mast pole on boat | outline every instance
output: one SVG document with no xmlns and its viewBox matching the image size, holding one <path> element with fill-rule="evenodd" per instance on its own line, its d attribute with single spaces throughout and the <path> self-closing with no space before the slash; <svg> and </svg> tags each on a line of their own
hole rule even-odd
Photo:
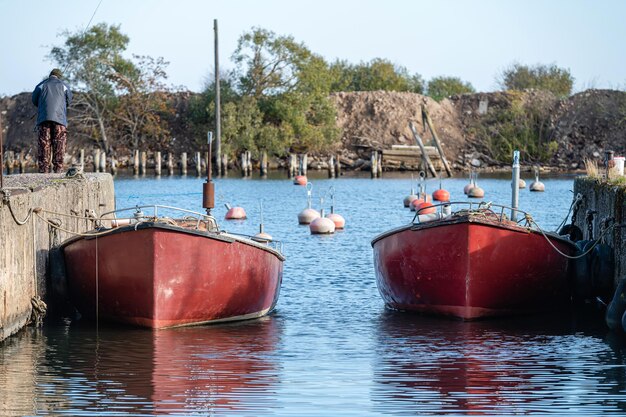
<svg viewBox="0 0 626 417">
<path fill-rule="evenodd" d="M 211 209 L 215 207 L 214 200 L 214 185 L 212 182 L 212 132 L 208 131 L 208 138 L 207 180 L 203 185 L 203 207 L 207 210 L 207 215 L 211 215 Z M 216 140 L 219 145 L 220 138 L 220 94 L 219 71 L 218 48 L 218 28 L 217 19 L 214 19 L 214 34 L 215 56 L 215 83 L 216 93 L 215 97 L 216 111 Z"/>
<path fill-rule="evenodd" d="M 520 154 L 518 150 L 513 151 L 512 179 L 512 200 L 511 221 L 517 221 L 517 210 L 519 203 L 519 189 L 520 169 L 519 156 Z"/>
</svg>

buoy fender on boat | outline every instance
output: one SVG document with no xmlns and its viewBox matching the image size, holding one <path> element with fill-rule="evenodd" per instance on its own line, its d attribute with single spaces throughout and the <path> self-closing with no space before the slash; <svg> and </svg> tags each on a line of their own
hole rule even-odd
<svg viewBox="0 0 626 417">
<path fill-rule="evenodd" d="M 423 202 L 418 205 L 414 208 L 420 213 L 418 214 L 431 214 L 436 213 L 436 209 L 431 202 Z"/>
</svg>

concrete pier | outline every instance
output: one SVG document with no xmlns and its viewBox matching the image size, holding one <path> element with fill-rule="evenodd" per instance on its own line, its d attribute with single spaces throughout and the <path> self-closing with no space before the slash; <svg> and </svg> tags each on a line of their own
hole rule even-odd
<svg viewBox="0 0 626 417">
<path fill-rule="evenodd" d="M 69 232 L 83 232 L 91 228 L 91 222 L 83 218 L 90 213 L 99 214 L 114 209 L 114 189 L 111 174 L 81 174 L 70 179 L 63 174 L 33 174 L 11 175 L 4 177 L 4 187 L 0 192 L 0 268 L 0 341 L 19 330 L 27 324 L 33 309 L 32 300 L 38 298 L 46 301 L 46 278 L 48 267 L 48 254 L 51 247 L 72 236 L 72 234 L 49 226 L 41 217 L 56 223 Z"/>
<path fill-rule="evenodd" d="M 574 197 L 579 193 L 584 197 L 576 215 L 574 224 L 580 228 L 583 233 L 583 239 L 590 239 L 590 234 L 587 227 L 586 216 L 588 210 L 593 210 L 597 212 L 593 218 L 593 239 L 598 239 L 602 232 L 602 222 L 607 219 L 613 219 L 607 226 L 626 224 L 625 202 L 626 186 L 622 185 L 615 185 L 595 178 L 585 177 L 579 177 L 574 180 Z M 613 278 L 614 286 L 622 279 L 626 277 L 626 248 L 624 244 L 626 240 L 626 227 L 614 227 L 604 235 L 605 243 L 612 247 L 614 251 L 615 271 Z"/>
</svg>

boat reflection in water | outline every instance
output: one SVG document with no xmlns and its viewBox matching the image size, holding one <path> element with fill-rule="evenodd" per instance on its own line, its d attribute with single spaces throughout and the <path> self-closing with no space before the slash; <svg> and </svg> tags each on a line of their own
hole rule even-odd
<svg viewBox="0 0 626 417">
<path fill-rule="evenodd" d="M 58 347 L 66 350 L 68 364 L 61 364 L 62 371 L 69 369 L 71 373 L 62 376 L 70 386 L 65 388 L 73 400 L 76 413 L 90 410 L 111 412 L 161 414 L 193 414 L 208 415 L 230 413 L 255 415 L 255 410 L 271 408 L 273 387 L 278 383 L 278 371 L 274 352 L 281 339 L 281 326 L 275 317 L 266 317 L 255 321 L 200 327 L 189 327 L 152 331 L 138 329 L 102 328 L 98 331 L 92 327 L 71 325 L 67 346 Z"/>
<path fill-rule="evenodd" d="M 623 367 L 623 355 L 614 358 L 615 348 L 603 341 L 606 331 L 576 331 L 567 319 L 538 317 L 530 318 L 465 322 L 439 319 L 390 311 L 385 311 L 379 322 L 371 399 L 379 413 L 391 413 L 399 410 L 408 415 L 499 415 L 522 414 L 603 415 L 607 412 L 625 414 L 626 408 L 620 388 L 626 383 Z M 618 373 L 605 371 L 607 359 L 623 370 Z M 626 351 L 623 342 L 619 345 L 622 352 Z"/>
</svg>

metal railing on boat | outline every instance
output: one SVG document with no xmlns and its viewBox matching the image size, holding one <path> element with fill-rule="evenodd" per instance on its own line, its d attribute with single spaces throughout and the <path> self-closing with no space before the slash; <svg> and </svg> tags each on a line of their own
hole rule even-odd
<svg viewBox="0 0 626 417">
<path fill-rule="evenodd" d="M 500 222 L 511 221 L 504 211 L 509 211 L 516 214 L 520 214 L 523 216 L 516 224 L 526 220 L 526 226 L 531 228 L 532 222 L 532 216 L 528 213 L 520 209 L 498 204 L 494 204 L 490 202 L 471 202 L 458 201 L 454 202 L 445 202 L 429 205 L 418 209 L 412 221 L 413 225 L 460 215 L 491 215 L 493 219 Z M 460 207 L 465 207 L 467 208 L 457 209 Z"/>
</svg>

